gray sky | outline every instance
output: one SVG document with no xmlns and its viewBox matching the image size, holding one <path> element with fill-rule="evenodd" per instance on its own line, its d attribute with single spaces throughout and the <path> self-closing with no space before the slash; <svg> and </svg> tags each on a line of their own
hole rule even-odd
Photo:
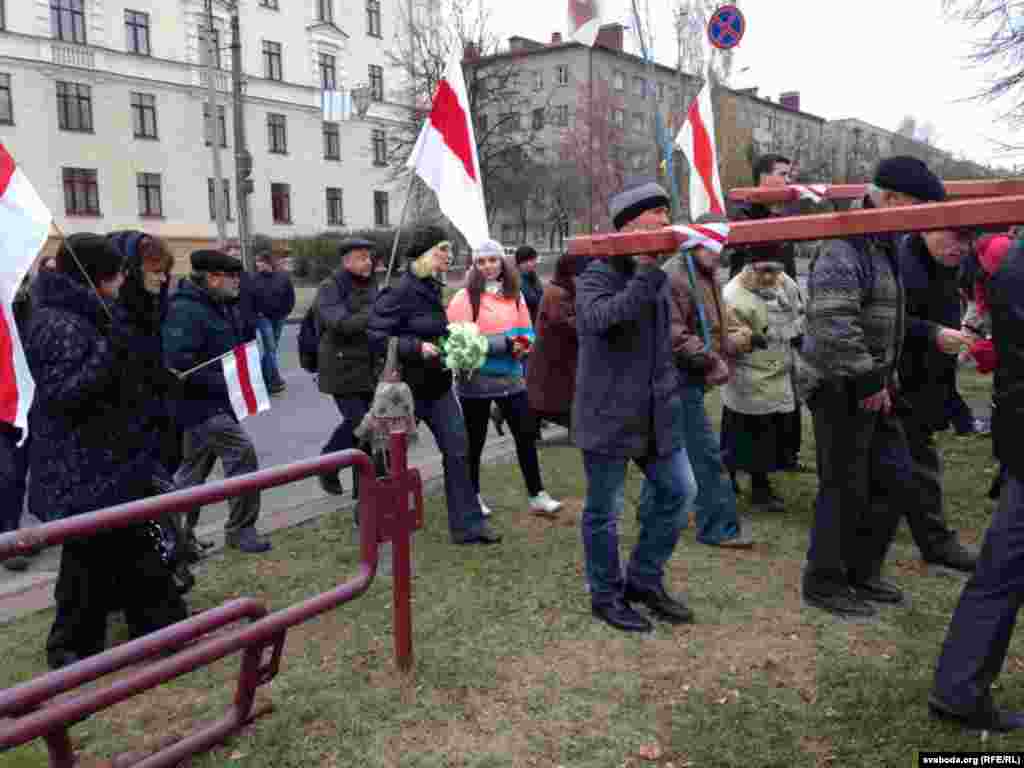
<svg viewBox="0 0 1024 768">
<path fill-rule="evenodd" d="M 740 4 L 748 22 L 745 37 L 737 50 L 732 87 L 760 86 L 760 94 L 776 100 L 782 91 L 800 90 L 802 110 L 830 119 L 855 117 L 893 131 L 906 114 L 935 125 L 937 146 L 977 161 L 1009 167 L 1024 162 L 1024 154 L 1007 157 L 986 140 L 990 137 L 1024 144 L 1024 136 L 1015 136 L 996 120 L 1003 106 L 958 101 L 983 89 L 988 76 L 965 62 L 975 30 L 942 16 L 940 0 L 743 0 Z M 491 10 L 491 28 L 503 38 L 516 34 L 547 41 L 553 31 L 566 32 L 566 0 L 482 0 Z M 648 6 L 654 30 L 659 62 L 675 66 L 675 40 L 671 11 L 675 0 L 639 0 L 641 8 Z M 604 0 L 607 20 L 630 23 L 629 0 Z"/>
</svg>

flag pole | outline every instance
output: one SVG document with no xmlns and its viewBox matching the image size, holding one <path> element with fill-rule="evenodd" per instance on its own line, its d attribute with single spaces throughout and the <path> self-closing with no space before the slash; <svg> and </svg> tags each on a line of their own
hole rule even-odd
<svg viewBox="0 0 1024 768">
<path fill-rule="evenodd" d="M 233 348 L 221 355 L 203 362 L 184 372 L 180 372 L 174 369 L 168 369 L 180 379 L 184 379 L 191 374 L 207 366 L 220 361 L 234 354 L 235 348 Z"/>
<path fill-rule="evenodd" d="M 401 232 L 405 222 L 411 196 L 412 187 L 416 176 L 415 169 L 411 169 L 409 182 L 406 189 L 406 193 L 398 227 L 395 232 L 390 258 L 383 288 L 388 288 L 396 257 Z"/>
<path fill-rule="evenodd" d="M 104 312 L 109 320 L 113 320 L 109 307 L 82 264 L 69 242 L 67 237 L 55 220 L 52 220 L 52 225 L 57 232 L 61 239 L 62 245 L 72 257 L 76 265 L 86 280 L 89 287 L 99 300 Z"/>
</svg>

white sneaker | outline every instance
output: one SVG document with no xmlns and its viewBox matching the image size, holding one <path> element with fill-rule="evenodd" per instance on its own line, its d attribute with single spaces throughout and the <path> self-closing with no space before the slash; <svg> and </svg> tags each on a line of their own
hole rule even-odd
<svg viewBox="0 0 1024 768">
<path fill-rule="evenodd" d="M 491 509 L 488 506 L 483 500 L 482 497 L 478 493 L 478 502 L 480 506 L 482 513 L 483 517 L 490 517 L 492 513 Z"/>
<path fill-rule="evenodd" d="M 562 507 L 561 502 L 555 501 L 546 491 L 542 491 L 535 496 L 529 498 L 529 506 L 532 513 L 546 515 L 553 515 L 559 511 Z"/>
</svg>

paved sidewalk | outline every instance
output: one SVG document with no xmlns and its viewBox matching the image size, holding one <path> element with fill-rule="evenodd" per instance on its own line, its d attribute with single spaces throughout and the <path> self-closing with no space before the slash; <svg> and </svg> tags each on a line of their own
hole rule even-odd
<svg viewBox="0 0 1024 768">
<path fill-rule="evenodd" d="M 263 491 L 263 510 L 257 527 L 265 533 L 300 525 L 331 513 L 351 515 L 354 504 L 349 494 L 339 497 L 323 494 L 316 477 Z M 60 546 L 50 548 L 32 560 L 28 571 L 16 574 L 0 569 L 0 624 L 53 606 L 53 590 L 56 582 L 60 551 Z M 201 537 L 215 541 L 214 554 L 224 547 L 223 519 L 226 515 L 226 503 L 204 507 L 203 518 L 216 520 L 205 525 L 201 519 L 197 532 Z M 443 491 L 442 458 L 436 454 L 416 466 L 421 472 L 425 495 Z M 514 459 L 515 447 L 511 436 L 489 438 L 484 453 L 483 462 L 494 463 Z M 545 430 L 543 443 L 564 443 L 567 438 L 566 430 L 557 427 Z M 201 580 L 204 569 L 217 567 L 221 561 L 207 558 L 196 569 L 197 580 Z M 386 557 L 381 560 L 381 576 L 387 577 L 391 561 Z M 446 525 L 444 520 L 427 520 L 426 525 Z M 211 509 L 224 506 L 224 514 L 211 514 Z"/>
</svg>

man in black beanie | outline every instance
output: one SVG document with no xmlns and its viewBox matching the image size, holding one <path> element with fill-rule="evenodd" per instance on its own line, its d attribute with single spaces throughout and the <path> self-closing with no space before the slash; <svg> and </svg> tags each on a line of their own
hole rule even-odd
<svg viewBox="0 0 1024 768">
<path fill-rule="evenodd" d="M 675 548 L 696 494 L 696 483 L 683 441 L 683 411 L 670 335 L 670 292 L 666 273 L 659 266 L 659 253 L 594 260 L 577 280 L 576 310 L 579 351 L 577 382 L 572 415 L 572 439 L 582 451 L 588 484 L 581 524 L 587 578 L 593 615 L 622 631 L 647 632 L 654 628 L 649 619 L 631 605 L 643 605 L 656 617 L 674 624 L 692 621 L 693 615 L 684 602 L 669 595 L 664 584 L 664 569 Z M 669 225 L 669 197 L 658 184 L 648 183 L 629 187 L 610 199 L 610 214 L 616 229 L 622 231 L 658 229 Z M 627 466 L 631 460 L 641 468 L 652 491 L 643 495 L 638 513 L 642 530 L 624 575 L 619 558 L 618 526 Z"/>
<path fill-rule="evenodd" d="M 162 334 L 166 362 L 169 368 L 184 371 L 217 358 L 237 346 L 255 340 L 256 332 L 252 317 L 238 307 L 243 264 L 238 259 L 216 250 L 199 250 L 191 254 L 192 274 L 181 282 L 171 301 Z M 219 364 L 209 364 L 185 377 L 180 399 L 174 404 L 178 422 L 185 431 L 183 460 L 174 480 L 178 490 L 204 482 L 219 457 L 228 478 L 258 470 L 257 452 L 244 428 L 239 424 L 231 404 L 224 375 Z M 248 553 L 263 553 L 271 548 L 270 543 L 257 532 L 255 526 L 260 510 L 260 491 L 252 491 L 229 500 L 230 512 L 225 528 L 227 546 Z M 185 528 L 192 550 L 192 559 L 197 559 L 199 547 L 194 531 L 199 517 L 199 508 L 185 514 Z"/>
<path fill-rule="evenodd" d="M 881 570 L 903 509 L 916 515 L 915 505 L 922 504 L 913 481 L 912 460 L 903 426 L 892 411 L 895 381 L 906 329 L 905 292 L 896 255 L 897 235 L 884 235 L 828 240 L 813 264 L 808 281 L 807 324 L 802 349 L 797 361 L 797 379 L 801 395 L 813 414 L 819 486 L 802 589 L 806 603 L 841 616 L 873 616 L 876 610 L 871 603 L 902 603 L 902 591 L 881 579 Z M 946 196 L 941 182 L 920 160 L 899 156 L 883 160 L 868 193 L 874 207 L 898 207 L 942 200 Z"/>
</svg>

